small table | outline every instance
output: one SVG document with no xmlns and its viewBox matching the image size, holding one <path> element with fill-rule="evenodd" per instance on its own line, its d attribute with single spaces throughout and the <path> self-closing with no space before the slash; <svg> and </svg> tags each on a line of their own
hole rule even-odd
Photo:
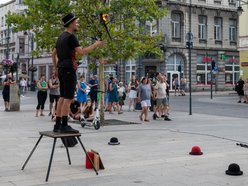
<svg viewBox="0 0 248 186">
<path fill-rule="evenodd" d="M 98 173 L 96 169 L 94 164 L 91 159 L 88 155 L 88 154 L 80 138 L 81 134 L 81 133 L 72 134 L 64 133 L 59 133 L 51 131 L 41 131 L 43 132 L 39 132 L 40 136 L 37 142 L 22 167 L 22 169 L 23 171 L 25 167 L 32 155 L 42 138 L 44 136 L 46 136 L 54 139 L 53 144 L 52 150 L 49 163 L 47 173 L 45 182 L 46 181 L 47 183 L 49 176 L 51 167 L 54 153 L 55 146 L 56 144 L 57 138 L 60 138 L 62 141 L 62 138 L 71 137 L 76 137 L 78 140 L 86 155 L 86 156 L 89 160 L 92 165 L 93 168 L 96 173 L 97 176 L 98 174 Z M 71 162 L 68 148 L 66 144 L 67 140 L 63 140 L 65 141 L 65 145 L 68 159 L 69 163 L 70 166 L 71 164 Z"/>
</svg>

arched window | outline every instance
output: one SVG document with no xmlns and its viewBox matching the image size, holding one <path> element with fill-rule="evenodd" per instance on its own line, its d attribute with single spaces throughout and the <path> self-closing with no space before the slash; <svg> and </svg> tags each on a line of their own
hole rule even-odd
<svg viewBox="0 0 248 186">
<path fill-rule="evenodd" d="M 180 71 L 182 74 L 184 71 L 184 62 L 183 57 L 179 54 L 172 54 L 168 59 L 168 61 L 166 65 L 167 71 Z"/>
</svg>

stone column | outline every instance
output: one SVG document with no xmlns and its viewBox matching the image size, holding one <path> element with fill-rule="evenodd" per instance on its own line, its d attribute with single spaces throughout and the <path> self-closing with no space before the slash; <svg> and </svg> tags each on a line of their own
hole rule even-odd
<svg viewBox="0 0 248 186">
<path fill-rule="evenodd" d="M 11 84 L 10 87 L 10 111 L 20 111 L 20 97 L 19 88 L 17 84 Z"/>
</svg>

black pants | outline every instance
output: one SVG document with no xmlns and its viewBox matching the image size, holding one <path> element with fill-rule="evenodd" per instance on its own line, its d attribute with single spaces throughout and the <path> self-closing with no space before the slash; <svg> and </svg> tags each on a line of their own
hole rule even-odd
<svg viewBox="0 0 248 186">
<path fill-rule="evenodd" d="M 38 91 L 37 95 L 38 103 L 37 107 L 36 108 L 37 110 L 42 109 L 43 111 L 44 107 L 47 97 L 47 91 Z"/>
<path fill-rule="evenodd" d="M 70 68 L 59 68 L 58 71 L 58 76 L 60 83 L 60 97 L 62 97 L 66 99 L 73 99 L 76 88 L 77 81 L 76 72 L 74 69 Z"/>
</svg>

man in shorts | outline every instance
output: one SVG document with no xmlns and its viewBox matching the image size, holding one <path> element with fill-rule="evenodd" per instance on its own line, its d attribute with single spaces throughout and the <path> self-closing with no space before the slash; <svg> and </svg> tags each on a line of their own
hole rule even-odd
<svg viewBox="0 0 248 186">
<path fill-rule="evenodd" d="M 167 87 L 164 77 L 163 77 L 160 72 L 157 76 L 158 81 L 156 87 L 157 95 L 156 93 L 157 97 L 156 95 L 157 101 L 157 107 L 159 111 L 160 114 L 161 112 L 161 117 L 164 117 L 164 120 L 169 121 L 171 121 L 172 120 L 168 117 L 167 112 L 167 108 L 168 104 L 166 95 L 167 95 L 166 91 Z"/>
<path fill-rule="evenodd" d="M 93 44 L 89 46 L 84 48 L 80 46 L 78 41 L 74 33 L 74 32 L 78 30 L 79 25 L 78 22 L 78 18 L 74 14 L 70 13 L 62 18 L 63 23 L 66 30 L 58 37 L 56 45 L 52 53 L 53 66 L 54 70 L 55 76 L 58 75 L 60 83 L 60 97 L 57 108 L 56 123 L 53 130 L 54 132 L 71 133 L 78 133 L 79 131 L 74 129 L 68 125 L 68 117 L 70 110 L 70 105 L 73 99 L 77 81 L 76 72 L 78 65 L 76 59 L 76 53 L 82 56 L 87 54 L 92 51 L 98 47 L 101 47 L 105 45 L 105 42 L 98 40 Z"/>
</svg>

